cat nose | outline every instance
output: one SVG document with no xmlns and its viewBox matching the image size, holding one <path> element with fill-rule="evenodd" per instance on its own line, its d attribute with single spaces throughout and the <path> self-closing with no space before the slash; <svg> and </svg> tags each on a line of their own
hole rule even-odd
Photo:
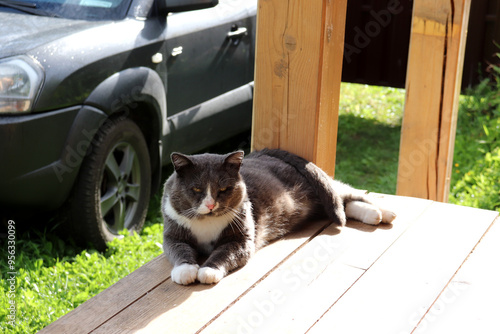
<svg viewBox="0 0 500 334">
<path fill-rule="evenodd" d="M 216 204 L 216 202 L 212 196 L 211 197 L 209 192 L 206 197 L 203 201 L 203 203 L 207 209 L 211 211 L 215 208 Z"/>
</svg>

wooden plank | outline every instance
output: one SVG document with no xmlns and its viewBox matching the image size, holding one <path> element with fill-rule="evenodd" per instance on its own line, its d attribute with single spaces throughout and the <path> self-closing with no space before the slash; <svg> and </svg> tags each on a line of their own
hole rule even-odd
<svg viewBox="0 0 500 334">
<path fill-rule="evenodd" d="M 388 197 L 387 202 L 400 214 L 393 225 L 370 226 L 352 221 L 341 231 L 335 226 L 331 226 L 294 254 L 254 288 L 242 297 L 205 329 L 201 333 L 223 333 L 230 329 L 237 333 L 304 333 L 312 326 L 328 307 L 344 294 L 365 271 L 433 202 L 415 199 Z"/>
<path fill-rule="evenodd" d="M 310 240 L 311 236 L 324 229 L 328 222 L 316 222 L 297 232 L 264 248 L 255 254 L 246 266 L 228 276 L 216 285 L 209 285 L 195 284 L 187 286 L 177 285 L 169 279 L 128 307 L 124 308 L 119 314 L 95 329 L 92 333 L 174 333 L 194 333 L 215 317 L 236 299 L 243 294 L 284 259 Z M 132 283 L 129 288 L 133 287 Z"/>
<path fill-rule="evenodd" d="M 500 289 L 499 285 L 500 279 L 500 217 L 495 222 L 446 288 L 418 325 L 416 333 L 473 333 L 500 333 Z"/>
<path fill-rule="evenodd" d="M 315 249 L 307 249 L 307 254 L 301 254 L 302 259 L 293 259 L 278 270 L 275 275 L 266 280 L 237 303 L 207 327 L 201 333 L 227 333 L 230 328 L 235 333 L 305 333 L 331 303 L 340 297 L 363 273 L 362 269 L 351 267 L 339 262 L 318 262 L 313 253 Z"/>
<path fill-rule="evenodd" d="M 397 195 L 412 196 L 447 202 L 452 164 L 459 96 L 470 4 L 470 0 L 423 0 L 414 2 L 407 75 L 405 109 L 402 128 L 398 174 Z"/>
<path fill-rule="evenodd" d="M 314 0 L 309 1 L 293 0 L 268 0 L 258 2 L 254 104 L 252 134 L 252 149 L 279 148 L 293 152 L 317 164 L 332 176 L 334 172 L 340 84 L 343 54 L 343 43 L 347 0 L 330 1 Z"/>
<path fill-rule="evenodd" d="M 497 216 L 495 212 L 434 202 L 424 213 L 366 272 L 323 316 L 311 329 L 309 333 L 324 333 L 328 332 L 347 333 L 410 333 L 440 293 Z"/>
<path fill-rule="evenodd" d="M 125 308 L 143 297 L 160 284 L 166 281 L 170 275 L 172 267 L 164 255 L 160 255 L 99 294 L 79 306 L 75 309 L 49 325 L 37 333 L 43 334 L 47 333 L 54 334 L 60 333 L 63 334 L 70 333 L 74 334 L 85 333 L 89 333 L 100 325 L 120 312 Z"/>
<path fill-rule="evenodd" d="M 312 161 L 333 177 L 334 175 L 336 159 L 336 150 L 338 123 L 338 114 L 342 71 L 346 16 L 347 0 L 338 0 L 334 1 L 323 1 L 324 15 L 322 31 L 322 38 L 320 67 L 318 71 L 319 79 L 318 95 L 319 95 L 316 108 L 315 141 Z M 301 140 L 313 135 L 307 132 Z"/>
</svg>

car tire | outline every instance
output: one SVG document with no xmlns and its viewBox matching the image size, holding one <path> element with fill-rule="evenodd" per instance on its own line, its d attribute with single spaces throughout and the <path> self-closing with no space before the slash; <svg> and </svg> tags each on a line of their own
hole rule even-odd
<svg viewBox="0 0 500 334">
<path fill-rule="evenodd" d="M 151 184 L 151 170 L 148 149 L 144 136 L 138 126 L 132 121 L 124 117 L 107 120 L 97 133 L 81 166 L 70 203 L 70 223 L 77 239 L 92 243 L 95 248 L 101 251 L 106 249 L 106 244 L 114 238 L 121 236 L 120 232 L 125 229 L 138 232 L 142 229 L 149 204 Z"/>
</svg>

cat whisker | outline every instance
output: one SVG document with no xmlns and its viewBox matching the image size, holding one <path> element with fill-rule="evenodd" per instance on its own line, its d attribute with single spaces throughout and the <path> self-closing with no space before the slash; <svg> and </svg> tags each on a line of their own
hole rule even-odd
<svg viewBox="0 0 500 334">
<path fill-rule="evenodd" d="M 225 208 L 229 211 L 224 215 L 232 215 L 232 220 L 230 224 L 234 232 L 234 227 L 236 227 L 240 233 L 244 234 L 244 216 L 241 212 L 230 207 Z"/>
<path fill-rule="evenodd" d="M 236 227 L 236 228 L 239 232 L 243 234 L 242 226 L 241 225 L 241 221 L 237 219 L 234 219 L 230 224 L 234 231 L 234 227 Z"/>
<path fill-rule="evenodd" d="M 229 225 L 230 225 L 232 230 L 236 233 L 235 228 L 236 226 L 236 230 L 242 233 L 242 229 L 240 225 L 240 221 L 241 221 L 239 217 L 235 216 L 233 216 L 231 221 Z"/>
<path fill-rule="evenodd" d="M 189 219 L 191 219 L 195 218 L 198 214 L 195 208 L 189 208 L 181 212 L 181 214 Z"/>
</svg>

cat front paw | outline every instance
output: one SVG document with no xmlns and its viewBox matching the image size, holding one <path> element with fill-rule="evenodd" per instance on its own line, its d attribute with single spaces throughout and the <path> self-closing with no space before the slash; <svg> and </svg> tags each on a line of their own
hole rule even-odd
<svg viewBox="0 0 500 334">
<path fill-rule="evenodd" d="M 225 275 L 225 273 L 221 270 L 209 267 L 201 267 L 203 268 L 199 269 L 197 279 L 198 277 L 198 281 L 204 284 L 214 284 L 219 282 Z"/>
<path fill-rule="evenodd" d="M 189 264 L 185 263 L 174 267 L 171 273 L 171 277 L 174 282 L 178 284 L 187 285 L 192 283 L 196 280 L 198 272 L 199 266 L 197 265 Z"/>
</svg>

